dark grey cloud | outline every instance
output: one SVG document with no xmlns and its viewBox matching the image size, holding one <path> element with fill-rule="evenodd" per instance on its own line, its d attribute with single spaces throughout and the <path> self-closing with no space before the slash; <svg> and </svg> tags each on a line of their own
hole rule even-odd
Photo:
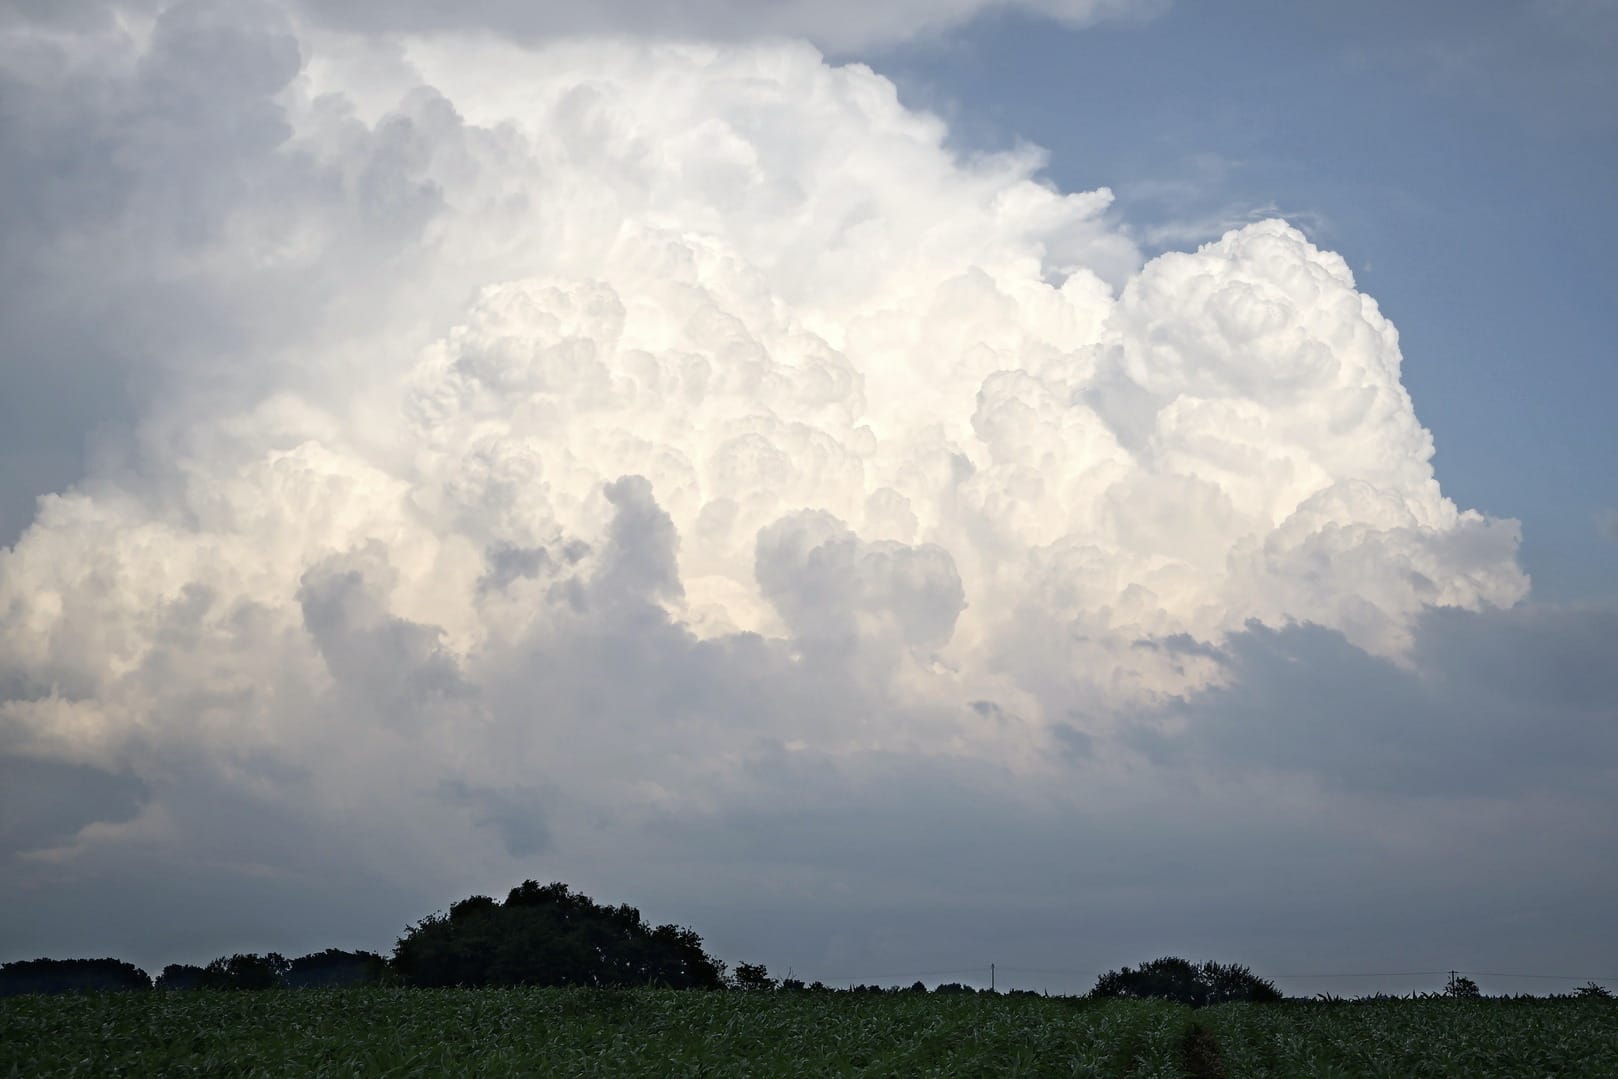
<svg viewBox="0 0 1618 1079">
<path fill-rule="evenodd" d="M 290 955 L 331 947 L 388 949 L 405 926 L 441 905 L 452 885 L 421 866 L 408 870 L 409 850 L 382 848 L 357 813 L 346 823 L 335 823 L 317 808 L 306 779 L 269 758 L 243 761 L 224 779 L 213 762 L 165 761 L 162 778 L 148 784 L 153 806 L 161 806 L 162 828 L 101 849 L 91 858 L 65 862 L 11 856 L 0 862 L 7 895 L 7 917 L 0 921 L 0 955 L 7 957 L 116 955 L 155 973 L 169 962 L 201 962 L 238 951 L 277 951 Z M 53 776 L 48 767 L 30 771 L 39 776 Z"/>
<path fill-rule="evenodd" d="M 515 858 L 526 858 L 549 851 L 554 844 L 547 822 L 546 804 L 551 797 L 545 788 L 490 788 L 451 779 L 440 786 L 440 793 L 445 802 L 470 811 L 474 826 L 491 828 L 495 831 L 508 854 Z"/>
<path fill-rule="evenodd" d="M 386 588 L 390 571 L 383 551 L 374 548 L 348 555 L 331 557 L 304 574 L 298 596 L 305 625 L 330 671 L 353 704 L 402 722 L 443 701 L 466 697 L 473 693 L 454 658 L 441 645 L 442 630 L 390 614 L 376 590 Z"/>
<path fill-rule="evenodd" d="M 1418 623 L 1413 651 L 1404 662 L 1370 656 L 1327 629 L 1305 625 L 1275 629 L 1254 625 L 1217 650 L 1229 684 L 1191 696 L 1140 722 L 1127 739 L 1151 758 L 1178 764 L 1219 761 L 1219 768 L 1296 771 L 1340 788 L 1409 797 L 1510 797 L 1534 790 L 1599 788 L 1618 767 L 1618 611 L 1610 606 L 1560 608 L 1528 606 L 1480 613 L 1433 609 Z M 1157 721 L 1169 716 L 1184 727 L 1169 735 Z"/>
<path fill-rule="evenodd" d="M 89 766 L 0 754 L 0 857 L 66 845 L 85 827 L 99 821 L 121 822 L 133 819 L 150 796 L 150 789 L 140 778 L 127 772 L 111 772 Z"/>
</svg>

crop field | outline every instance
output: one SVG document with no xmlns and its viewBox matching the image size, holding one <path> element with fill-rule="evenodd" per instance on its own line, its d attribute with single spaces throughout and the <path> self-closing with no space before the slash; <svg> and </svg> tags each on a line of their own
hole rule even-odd
<svg viewBox="0 0 1618 1079">
<path fill-rule="evenodd" d="M 0 1001 L 0 1075 L 298 1075 L 817 1076 L 1128 1076 L 1132 1079 L 1235 1077 L 1608 1077 L 1618 1074 L 1618 1007 L 1611 1001 L 1401 1001 L 1354 1004 L 1225 1005 L 1198 1011 L 1167 1003 L 960 995 L 549 989 L 429 990 L 359 989 L 244 992 L 199 991 L 16 997 Z"/>
</svg>

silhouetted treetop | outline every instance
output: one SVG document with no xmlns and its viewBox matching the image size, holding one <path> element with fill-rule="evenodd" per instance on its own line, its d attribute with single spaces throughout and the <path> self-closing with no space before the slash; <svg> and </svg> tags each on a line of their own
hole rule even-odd
<svg viewBox="0 0 1618 1079">
<path fill-rule="evenodd" d="M 69 992 L 144 990 L 151 988 L 152 982 L 147 973 L 129 963 L 110 958 L 61 960 L 42 958 L 0 964 L 0 997 L 36 993 L 49 994 Z"/>
<path fill-rule="evenodd" d="M 262 955 L 237 953 L 229 957 L 217 958 L 204 967 L 197 988 L 232 990 L 260 990 L 280 987 L 290 965 L 289 961 L 276 952 Z"/>
<path fill-rule="evenodd" d="M 531 879 L 511 890 L 503 904 L 485 896 L 473 896 L 452 904 L 447 915 L 437 913 L 408 928 L 394 948 L 394 970 L 406 984 L 427 986 L 540 985 L 637 986 L 652 984 L 681 988 L 721 988 L 725 965 L 707 955 L 696 932 L 675 925 L 649 926 L 635 907 L 602 905 L 558 882 L 542 886 Z"/>
<path fill-rule="evenodd" d="M 1127 967 L 1101 974 L 1090 994 L 1095 997 L 1117 997 L 1135 999 L 1154 998 L 1171 1000 L 1197 1007 L 1239 1001 L 1266 1002 L 1280 1001 L 1281 995 L 1273 983 L 1255 976 L 1246 966 L 1208 962 L 1199 964 L 1177 957 L 1164 957 L 1141 965 L 1137 970 Z"/>
<path fill-rule="evenodd" d="M 379 984 L 388 979 L 388 960 L 379 954 L 366 951 L 351 952 L 330 948 L 322 952 L 308 954 L 292 960 L 281 979 L 281 984 L 289 988 L 332 988 Z"/>
</svg>

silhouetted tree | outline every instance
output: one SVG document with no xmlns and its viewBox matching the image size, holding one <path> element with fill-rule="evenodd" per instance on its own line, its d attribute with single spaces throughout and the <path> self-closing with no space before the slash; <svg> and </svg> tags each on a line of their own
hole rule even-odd
<svg viewBox="0 0 1618 1079">
<path fill-rule="evenodd" d="M 707 955 L 695 931 L 671 925 L 649 927 L 635 907 L 601 905 L 559 883 L 542 886 L 530 879 L 511 891 L 503 904 L 480 895 L 452 904 L 448 915 L 435 914 L 408 928 L 394 948 L 394 969 L 406 984 L 427 986 L 542 985 L 631 986 L 659 985 L 677 988 L 722 988 L 725 966 Z"/>
<path fill-rule="evenodd" d="M 1579 998 L 1590 999 L 1608 999 L 1612 998 L 1612 993 L 1600 984 L 1591 981 L 1577 988 L 1574 995 Z"/>
<path fill-rule="evenodd" d="M 932 992 L 939 994 L 976 994 L 978 990 L 973 987 L 955 982 L 939 984 Z"/>
<path fill-rule="evenodd" d="M 768 975 L 767 967 L 763 964 L 753 964 L 741 963 L 736 967 L 733 977 L 733 984 L 735 988 L 743 990 L 772 990 L 776 988 L 776 981 Z"/>
<path fill-rule="evenodd" d="M 1245 966 L 1207 962 L 1198 964 L 1176 957 L 1165 957 L 1141 965 L 1137 970 L 1126 967 L 1100 975 L 1090 995 L 1094 997 L 1117 997 L 1133 999 L 1157 998 L 1171 1000 L 1197 1007 L 1237 1001 L 1266 1002 L 1280 1001 L 1281 995 L 1273 984 L 1252 974 Z"/>
<path fill-rule="evenodd" d="M 277 952 L 263 955 L 238 953 L 228 957 L 217 958 L 204 967 L 199 988 L 233 990 L 259 990 L 275 988 L 280 985 L 291 964 Z"/>
<path fill-rule="evenodd" d="M 281 981 L 288 988 L 332 988 L 379 984 L 386 980 L 388 972 L 388 959 L 378 954 L 365 951 L 350 952 L 337 949 L 328 949 L 321 952 L 301 956 L 291 961 Z"/>
<path fill-rule="evenodd" d="M 1468 977 L 1456 974 L 1452 972 L 1448 981 L 1443 995 L 1450 998 L 1467 999 L 1475 999 L 1481 996 L 1480 990 L 1476 982 Z"/>
<path fill-rule="evenodd" d="M 204 968 L 188 964 L 168 964 L 161 972 L 156 982 L 156 988 L 160 990 L 189 990 L 201 988 L 205 973 Z"/>
<path fill-rule="evenodd" d="M 146 972 L 128 963 L 110 958 L 61 960 L 41 958 L 0 964 L 0 997 L 34 993 L 49 994 L 75 992 L 148 990 L 153 984 Z"/>
</svg>

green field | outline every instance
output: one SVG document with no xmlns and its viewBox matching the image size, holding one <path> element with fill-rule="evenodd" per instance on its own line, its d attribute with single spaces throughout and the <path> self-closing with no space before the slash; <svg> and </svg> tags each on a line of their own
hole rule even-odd
<svg viewBox="0 0 1618 1079">
<path fill-rule="evenodd" d="M 841 1075 L 1228 1077 L 1511 1077 L 1618 1075 L 1618 1006 L 1612 1001 L 1419 1000 L 1352 1004 L 1225 1005 L 1195 1012 L 1175 1004 L 970 995 L 547 989 L 419 990 L 359 989 L 244 992 L 198 991 L 19 997 L 0 1000 L 0 1075 L 389 1075 L 794 1076 Z"/>
</svg>

